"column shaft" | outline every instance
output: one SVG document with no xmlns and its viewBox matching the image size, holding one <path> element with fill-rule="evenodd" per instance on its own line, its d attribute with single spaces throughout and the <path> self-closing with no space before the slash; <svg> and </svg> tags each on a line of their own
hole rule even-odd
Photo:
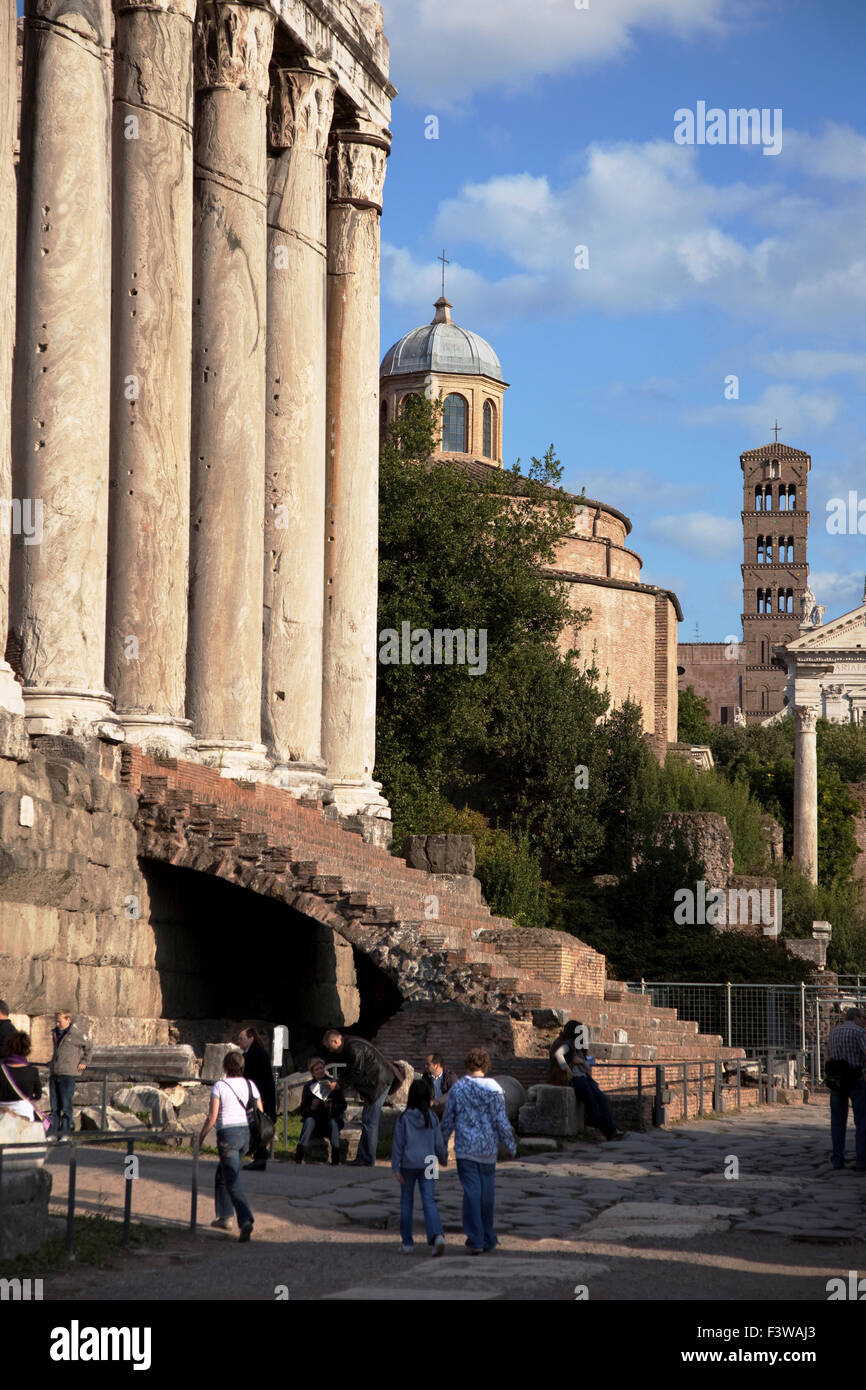
<svg viewBox="0 0 866 1390">
<path fill-rule="evenodd" d="M 375 736 L 378 522 L 379 217 L 388 143 L 379 130 L 338 130 L 332 135 L 328 227 L 329 248 L 326 557 L 323 713 L 323 750 L 338 806 L 345 813 L 390 814 L 373 779 Z"/>
<path fill-rule="evenodd" d="M 110 399 L 110 213 L 111 14 L 109 0 L 28 0 L 25 25 L 19 212 L 19 262 L 14 407 L 15 491 L 41 522 L 41 539 L 16 547 L 15 622 L 20 642 L 28 713 L 46 722 L 30 727 L 79 728 L 112 710 L 104 687 Z"/>
<path fill-rule="evenodd" d="M 799 870 L 815 885 L 818 880 L 817 752 L 816 747 L 816 734 L 817 708 L 809 706 L 796 706 L 794 710 L 795 720 L 794 825 L 794 861 Z"/>
<path fill-rule="evenodd" d="M 20 684 L 15 681 L 4 654 L 8 635 L 9 574 L 11 555 L 11 532 L 16 520 L 12 507 L 11 407 L 13 351 L 15 328 L 15 264 L 16 186 L 14 152 L 17 136 L 16 9 L 15 0 L 3 0 L 0 12 L 0 216 L 5 232 L 0 239 L 0 709 L 23 714 L 24 707 Z"/>
<path fill-rule="evenodd" d="M 326 155 L 335 84 L 325 66 L 311 61 L 302 69 L 279 69 L 271 92 L 270 139 L 279 156 L 270 161 L 268 250 L 266 507 L 265 514 L 263 727 L 266 742 L 284 783 L 297 792 L 316 793 L 323 788 L 321 747 L 324 536 L 326 460 L 326 338 L 327 334 Z"/>
<path fill-rule="evenodd" d="M 114 166 L 112 454 L 110 530 L 111 573 L 107 672 L 119 715 L 130 739 L 148 745 L 180 748 L 192 742 L 184 716 L 187 619 L 192 263 L 192 48 L 195 0 L 165 0 L 157 10 L 150 0 L 117 4 L 113 148 Z"/>
<path fill-rule="evenodd" d="M 196 50 L 197 101 L 195 139 L 190 619 L 188 663 L 188 707 L 203 756 L 228 771 L 267 771 L 261 743 L 263 548 L 265 436 L 266 257 L 267 253 L 265 108 L 274 16 L 268 9 L 242 4 L 205 3 L 199 23 Z"/>
</svg>

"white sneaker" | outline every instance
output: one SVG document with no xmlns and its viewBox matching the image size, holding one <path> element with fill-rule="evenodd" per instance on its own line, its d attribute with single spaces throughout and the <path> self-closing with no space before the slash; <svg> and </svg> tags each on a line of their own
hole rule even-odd
<svg viewBox="0 0 866 1390">
<path fill-rule="evenodd" d="M 441 1257 L 444 1253 L 445 1243 L 444 1236 L 440 1234 L 434 1238 L 432 1245 L 432 1251 L 433 1257 Z"/>
<path fill-rule="evenodd" d="M 400 1249 L 401 1247 L 401 1253 L 410 1254 L 414 1252 L 414 1244 L 402 1243 Z"/>
</svg>

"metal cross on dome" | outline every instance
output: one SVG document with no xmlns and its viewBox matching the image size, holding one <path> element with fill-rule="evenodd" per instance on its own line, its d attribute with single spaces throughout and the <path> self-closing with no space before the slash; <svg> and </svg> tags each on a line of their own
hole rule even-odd
<svg viewBox="0 0 866 1390">
<path fill-rule="evenodd" d="M 442 254 L 436 259 L 442 262 L 442 297 L 445 298 L 445 268 L 450 262 L 445 255 L 445 249 L 443 248 Z"/>
<path fill-rule="evenodd" d="M 775 441 L 778 442 L 778 437 L 780 427 L 777 420 L 774 427 L 775 435 Z"/>
</svg>

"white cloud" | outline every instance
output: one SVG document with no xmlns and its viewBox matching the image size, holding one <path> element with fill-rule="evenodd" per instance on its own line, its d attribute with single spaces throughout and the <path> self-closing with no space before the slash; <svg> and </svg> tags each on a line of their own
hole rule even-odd
<svg viewBox="0 0 866 1390">
<path fill-rule="evenodd" d="M 734 420 L 745 436 L 754 438 L 756 448 L 761 443 L 769 441 L 774 420 L 779 419 L 783 442 L 796 440 L 826 428 L 839 416 L 842 406 L 840 398 L 828 391 L 806 391 L 786 383 L 767 387 L 756 401 L 741 400 L 724 402 L 716 405 L 685 412 L 684 419 L 691 425 L 730 425 Z"/>
<path fill-rule="evenodd" d="M 634 502 L 670 503 L 681 502 L 700 496 L 705 489 L 704 482 L 675 482 L 670 478 L 662 477 L 647 470 L 637 468 L 619 471 L 606 468 L 602 470 L 580 473 L 579 485 L 585 487 L 588 496 L 599 499 L 616 499 L 616 505 L 626 509 Z"/>
<path fill-rule="evenodd" d="M 819 604 L 823 604 L 827 610 L 825 622 L 841 615 L 860 605 L 863 598 L 863 573 L 845 573 L 827 570 L 811 572 L 809 582 Z"/>
<path fill-rule="evenodd" d="M 484 254 L 505 258 L 514 268 L 493 283 L 455 263 L 449 272 L 449 295 L 468 322 L 467 308 L 483 322 L 498 324 L 511 318 L 572 315 L 588 308 L 616 314 L 681 310 L 706 304 L 743 319 L 808 333 L 860 327 L 866 307 L 866 260 L 861 233 L 866 215 L 866 185 L 833 200 L 789 194 L 772 169 L 763 184 L 709 183 L 703 173 L 713 155 L 663 139 L 644 143 L 594 144 L 584 151 L 579 175 L 558 187 L 545 175 L 522 171 L 467 185 L 440 205 L 434 223 L 435 242 L 457 247 L 473 244 Z M 399 284 L 386 270 L 385 290 L 397 302 L 427 300 L 437 280 L 432 264 L 416 264 L 408 252 L 390 249 Z M 588 269 L 575 268 L 576 247 L 588 246 Z"/>
<path fill-rule="evenodd" d="M 588 8 L 578 9 L 573 0 L 536 0 L 529 6 L 522 0 L 384 0 L 385 31 L 391 46 L 391 75 L 403 99 L 438 112 L 468 100 L 474 92 L 494 88 L 523 91 L 540 78 L 616 59 L 631 50 L 636 32 L 650 30 L 685 39 L 725 34 L 735 15 L 745 24 L 746 12 L 741 0 L 591 0 Z"/>
<path fill-rule="evenodd" d="M 714 562 L 736 550 L 742 539 L 741 526 L 733 519 L 699 511 L 680 515 L 674 514 L 655 518 L 649 521 L 646 529 L 655 537 L 702 560 Z"/>
<path fill-rule="evenodd" d="M 760 361 L 761 368 L 773 376 L 820 381 L 836 376 L 847 375 L 866 378 L 866 354 L 827 350 L 798 349 L 788 351 L 778 350 L 762 357 Z"/>
<path fill-rule="evenodd" d="M 817 135 L 796 131 L 784 134 L 784 158 L 793 160 L 806 172 L 815 177 L 840 181 L 866 182 L 866 137 L 850 127 L 829 123 L 821 133 Z"/>
</svg>

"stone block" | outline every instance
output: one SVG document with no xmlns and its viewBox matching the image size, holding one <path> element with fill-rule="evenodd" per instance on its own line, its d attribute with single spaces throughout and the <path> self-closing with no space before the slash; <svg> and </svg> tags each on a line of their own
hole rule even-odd
<svg viewBox="0 0 866 1390">
<path fill-rule="evenodd" d="M 28 1170 L 9 1171 L 5 1161 L 2 1182 L 2 1203 L 3 1219 L 0 1223 L 0 1260 L 6 1261 L 37 1251 L 47 1240 L 50 1234 L 48 1209 L 52 1183 L 51 1173 L 43 1168 L 32 1168 Z"/>
<path fill-rule="evenodd" d="M 103 1126 L 101 1106 L 81 1107 L 75 1111 L 75 1116 L 77 1128 L 82 1131 L 99 1130 L 118 1132 L 142 1128 L 141 1122 L 136 1115 L 124 1113 L 110 1106 L 106 1108 L 105 1121 Z"/>
<path fill-rule="evenodd" d="M 556 1152 L 558 1147 L 556 1139 L 540 1137 L 531 1138 L 527 1137 L 518 1139 L 518 1146 L 517 1150 L 518 1156 L 529 1156 L 540 1153 Z"/>
<path fill-rule="evenodd" d="M 279 1082 L 277 1088 L 277 1095 L 278 1109 L 282 1113 L 283 1096 L 287 1095 L 287 1106 L 289 1114 L 299 1112 L 304 1084 L 311 1079 L 309 1071 L 299 1071 L 291 1073 Z"/>
<path fill-rule="evenodd" d="M 143 1045 L 107 1046 L 100 1043 L 95 1047 L 91 1065 L 95 1069 L 105 1070 L 118 1077 L 129 1076 L 143 1076 L 162 1081 L 172 1081 L 196 1078 L 198 1069 L 195 1055 L 190 1045 L 180 1044 L 164 1046 Z"/>
<path fill-rule="evenodd" d="M 92 798 L 91 779 L 85 768 L 78 763 L 46 758 L 45 769 L 51 789 L 51 798 L 54 802 L 91 811 L 93 806 Z"/>
<path fill-rule="evenodd" d="M 16 763 L 25 763 L 31 759 L 31 746 L 24 716 L 4 709 L 0 711 L 0 759 L 8 760 L 10 769 L 14 771 Z"/>
<path fill-rule="evenodd" d="M 521 1083 L 514 1077 L 507 1075 L 497 1075 L 492 1078 L 501 1086 L 505 1094 L 505 1103 L 506 1113 L 510 1122 L 514 1123 L 517 1119 L 520 1108 L 527 1103 L 527 1094 Z"/>
<path fill-rule="evenodd" d="M 156 1087 L 141 1085 L 115 1089 L 111 1097 L 112 1107 L 136 1115 L 146 1111 L 150 1116 L 150 1123 L 154 1129 L 162 1128 L 176 1120 L 176 1110 L 164 1093 Z"/>
<path fill-rule="evenodd" d="M 386 1105 L 393 1107 L 402 1112 L 405 1108 L 408 1098 L 409 1089 L 415 1077 L 414 1066 L 405 1060 L 394 1061 L 394 1066 L 403 1073 L 403 1081 L 399 1088 L 388 1098 Z"/>
<path fill-rule="evenodd" d="M 522 1106 L 517 1117 L 520 1135 L 539 1135 L 574 1136 L 582 1132 L 582 1108 L 578 1104 L 572 1088 L 540 1085 L 535 1088 L 535 1103 Z"/>
<path fill-rule="evenodd" d="M 114 1016 L 120 1012 L 118 1005 L 118 971 L 112 967 L 95 964 L 84 964 L 69 967 L 78 977 L 78 998 L 81 1009 L 94 1016 Z"/>
<path fill-rule="evenodd" d="M 404 838 L 403 855 L 408 866 L 431 873 L 440 873 L 467 876 L 474 875 L 476 864 L 474 845 L 470 835 L 433 834 L 429 835 L 409 835 Z"/>
<path fill-rule="evenodd" d="M 205 1046 L 200 1076 L 203 1081 L 215 1082 L 223 1077 L 223 1064 L 226 1054 L 230 1051 L 240 1051 L 236 1044 L 228 1042 L 221 1042 L 217 1043 L 210 1043 Z"/>
<path fill-rule="evenodd" d="M 0 1109 L 0 1145 L 9 1144 L 27 1144 L 29 1149 L 20 1152 L 6 1151 L 3 1156 L 3 1174 L 41 1167 L 44 1162 L 47 1148 L 45 1133 L 41 1122 L 37 1120 L 33 1121 L 6 1109 Z"/>
</svg>

